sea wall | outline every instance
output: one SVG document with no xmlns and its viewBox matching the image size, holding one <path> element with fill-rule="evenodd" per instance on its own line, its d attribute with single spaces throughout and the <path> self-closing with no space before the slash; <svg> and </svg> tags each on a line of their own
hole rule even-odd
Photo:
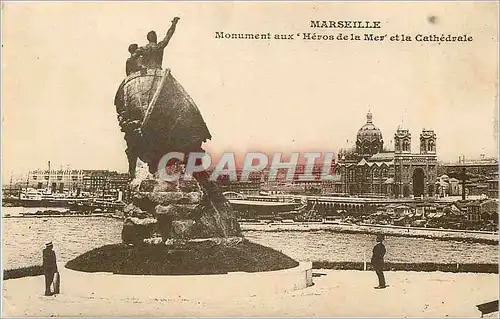
<svg viewBox="0 0 500 319">
<path fill-rule="evenodd" d="M 466 263 L 462 264 L 458 263 L 385 263 L 384 271 L 406 271 L 429 272 L 438 271 L 456 273 L 499 273 L 499 265 L 490 263 L 477 263 L 479 264 Z M 343 262 L 315 261 L 312 264 L 312 269 L 349 270 L 369 271 L 373 270 L 370 263 L 356 262 L 351 262 L 347 261 Z M 4 280 L 43 275 L 42 266 L 31 266 L 27 267 L 4 270 L 3 275 Z M 302 263 L 297 267 L 281 271 L 284 276 L 281 278 L 288 278 L 283 281 L 289 280 L 288 287 L 294 287 L 294 285 L 302 285 L 302 281 L 297 281 L 295 284 L 293 283 L 297 274 L 304 270 L 309 263 Z M 305 284 L 309 283 L 312 277 L 312 272 L 309 267 L 309 272 L 307 269 L 303 272 L 306 277 Z M 252 277 L 252 281 L 259 278 L 265 281 L 272 277 L 266 277 L 265 273 L 271 274 L 276 272 L 263 272 L 264 275 L 259 277 L 258 276 Z M 238 274 L 240 274 L 240 279 L 242 273 L 231 273 L 231 278 L 238 279 Z M 179 277 L 191 277 L 189 276 L 176 276 Z M 156 276 L 157 279 L 162 276 Z"/>
<path fill-rule="evenodd" d="M 485 244 L 498 245 L 499 239 L 498 233 L 477 231 L 455 230 L 450 230 L 426 228 L 403 227 L 387 225 L 375 225 L 335 224 L 311 223 L 285 223 L 281 224 L 277 223 L 270 224 L 252 223 L 241 223 L 241 229 L 244 231 L 264 231 L 271 232 L 294 231 L 327 231 L 340 233 L 363 234 L 383 234 L 388 236 L 405 237 L 423 238 L 441 240 L 450 240 Z"/>
<path fill-rule="evenodd" d="M 38 276 L 43 274 L 43 269 L 41 265 L 34 265 L 36 266 L 21 267 L 23 268 L 8 269 L 3 271 L 3 280 L 13 279 L 27 277 L 34 276 Z"/>
<path fill-rule="evenodd" d="M 384 270 L 389 271 L 413 271 L 430 272 L 435 271 L 459 273 L 498 273 L 499 265 L 497 264 L 480 263 L 476 264 L 468 263 L 464 264 L 456 263 L 394 263 L 390 262 L 384 264 Z M 320 261 L 316 261 L 312 263 L 314 269 L 352 270 L 373 270 L 372 266 L 368 263 L 358 262 L 340 262 Z"/>
</svg>

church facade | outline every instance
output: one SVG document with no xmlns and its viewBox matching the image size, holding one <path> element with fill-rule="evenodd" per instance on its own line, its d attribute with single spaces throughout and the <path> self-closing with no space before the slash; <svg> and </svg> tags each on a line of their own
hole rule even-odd
<svg viewBox="0 0 500 319">
<path fill-rule="evenodd" d="M 340 150 L 335 171 L 342 177 L 336 186 L 336 192 L 351 195 L 405 197 L 427 197 L 435 195 L 435 185 L 437 178 L 436 135 L 433 130 L 423 129 L 419 137 L 420 144 L 418 153 L 412 153 L 411 136 L 410 130 L 399 127 L 394 135 L 394 151 L 384 150 L 384 142 L 381 130 L 374 125 L 372 113 L 368 112 L 366 123 L 358 130 L 355 147 L 349 150 Z"/>
</svg>

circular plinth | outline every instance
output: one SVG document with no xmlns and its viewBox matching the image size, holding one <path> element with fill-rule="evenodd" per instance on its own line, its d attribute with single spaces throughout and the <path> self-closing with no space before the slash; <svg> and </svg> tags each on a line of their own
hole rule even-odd
<svg viewBox="0 0 500 319">
<path fill-rule="evenodd" d="M 297 267 L 274 271 L 248 273 L 244 272 L 234 272 L 218 275 L 179 275 L 169 276 L 147 275 L 122 275 L 107 273 L 88 273 L 65 269 L 61 277 L 72 284 L 72 293 L 84 297 L 92 296 L 102 298 L 136 298 L 145 297 L 149 299 L 190 298 L 235 296 L 233 295 L 248 296 L 275 293 L 303 289 L 312 285 L 312 262 L 301 262 Z"/>
</svg>

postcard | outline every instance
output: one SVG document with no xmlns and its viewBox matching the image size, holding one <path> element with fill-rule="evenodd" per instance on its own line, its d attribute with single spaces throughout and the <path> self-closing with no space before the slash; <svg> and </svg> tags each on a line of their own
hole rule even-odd
<svg viewBox="0 0 500 319">
<path fill-rule="evenodd" d="M 107 1 L 24 2 L 2 1 L 2 219 L 2 317 L 498 317 L 498 1 L 443 2 L 353 1 L 210 2 Z"/>
</svg>

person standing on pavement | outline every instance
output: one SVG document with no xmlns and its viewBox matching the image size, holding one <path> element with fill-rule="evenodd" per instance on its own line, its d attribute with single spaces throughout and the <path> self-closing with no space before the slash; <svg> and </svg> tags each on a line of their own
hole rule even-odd
<svg viewBox="0 0 500 319">
<path fill-rule="evenodd" d="M 45 278 L 45 295 L 48 296 L 59 293 L 59 282 L 58 271 L 55 252 L 53 250 L 53 246 L 52 242 L 48 242 L 50 243 L 46 243 L 45 248 L 43 251 L 43 262 L 42 266 Z M 54 282 L 54 292 L 51 291 L 51 286 Z M 57 273 L 56 281 L 53 279 Z"/>
<path fill-rule="evenodd" d="M 371 263 L 378 277 L 379 285 L 374 289 L 383 289 L 387 287 L 383 271 L 384 265 L 384 256 L 386 252 L 386 249 L 383 243 L 384 239 L 384 235 L 379 234 L 376 239 L 377 243 L 373 249 L 373 254 L 371 259 Z"/>
</svg>

